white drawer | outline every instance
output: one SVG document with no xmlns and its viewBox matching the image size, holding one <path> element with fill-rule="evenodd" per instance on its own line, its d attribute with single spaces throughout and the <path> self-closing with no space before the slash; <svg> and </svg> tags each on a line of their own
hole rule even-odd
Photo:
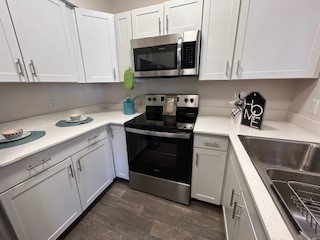
<svg viewBox="0 0 320 240">
<path fill-rule="evenodd" d="M 200 135 L 196 134 L 194 138 L 194 147 L 209 149 L 219 150 L 222 151 L 227 151 L 228 149 L 228 145 L 229 141 L 227 137 L 216 136 L 206 135 Z"/>
<path fill-rule="evenodd" d="M 44 171 L 74 154 L 82 150 L 107 137 L 107 132 L 105 126 L 65 142 L 40 152 L 27 157 L 17 162 L 2 168 L 0 168 L 0 193 L 7 190 L 12 187 Z"/>
</svg>

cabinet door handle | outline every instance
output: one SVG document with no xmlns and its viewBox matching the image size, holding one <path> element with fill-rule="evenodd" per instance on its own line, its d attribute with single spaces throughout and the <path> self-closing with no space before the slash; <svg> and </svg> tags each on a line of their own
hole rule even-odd
<svg viewBox="0 0 320 240">
<path fill-rule="evenodd" d="M 168 15 L 166 15 L 166 29 L 168 35 L 169 20 Z"/>
<path fill-rule="evenodd" d="M 230 206 L 232 206 L 234 199 L 234 195 L 237 195 L 239 198 L 240 193 L 235 193 L 235 191 L 233 188 L 232 190 L 230 204 Z"/>
<path fill-rule="evenodd" d="M 159 35 L 161 35 L 161 20 L 159 16 L 158 20 L 159 26 Z"/>
<path fill-rule="evenodd" d="M 226 68 L 226 72 L 225 73 L 228 79 L 230 79 L 230 63 L 231 62 L 227 61 Z"/>
<path fill-rule="evenodd" d="M 240 79 L 241 75 L 241 63 L 239 59 L 237 62 L 236 76 L 237 75 Z"/>
<path fill-rule="evenodd" d="M 29 65 L 30 65 L 30 69 L 33 76 L 34 74 L 34 77 L 37 77 L 37 75 L 33 60 L 32 59 Z"/>
<path fill-rule="evenodd" d="M 111 129 L 110 133 L 111 135 L 112 140 L 114 138 L 113 129 Z"/>
<path fill-rule="evenodd" d="M 198 167 L 199 166 L 198 153 L 196 155 L 196 166 Z"/>
<path fill-rule="evenodd" d="M 232 215 L 232 219 L 239 218 L 241 218 L 241 215 L 235 214 L 237 213 L 237 209 L 240 208 L 241 208 L 241 209 L 245 207 L 237 204 L 239 203 L 235 202 Z"/>
<path fill-rule="evenodd" d="M 50 161 L 51 159 L 51 157 L 50 157 L 47 159 L 44 158 L 39 164 L 32 166 L 31 164 L 27 169 L 27 170 L 31 170 L 45 163 L 46 162 Z"/>
<path fill-rule="evenodd" d="M 206 146 L 217 147 L 215 148 L 220 148 L 220 144 L 219 144 L 216 142 L 212 142 L 204 141 L 204 145 Z"/>
<path fill-rule="evenodd" d="M 80 158 L 77 162 L 78 166 L 78 169 L 81 173 L 82 171 L 82 166 L 81 168 Z"/>
<path fill-rule="evenodd" d="M 20 60 L 18 57 L 16 64 L 17 70 L 19 75 L 23 77 L 24 77 L 24 73 L 22 69 L 22 65 Z"/>
<path fill-rule="evenodd" d="M 74 178 L 74 174 L 73 169 L 71 164 L 67 167 L 69 168 L 71 177 Z"/>
<path fill-rule="evenodd" d="M 113 68 L 113 77 L 115 81 L 116 79 L 116 70 L 117 69 Z"/>
</svg>

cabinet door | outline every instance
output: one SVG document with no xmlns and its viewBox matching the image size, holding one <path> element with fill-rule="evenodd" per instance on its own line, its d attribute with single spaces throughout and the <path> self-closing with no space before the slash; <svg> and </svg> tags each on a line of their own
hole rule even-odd
<svg viewBox="0 0 320 240">
<path fill-rule="evenodd" d="M 112 180 L 112 176 L 110 166 L 111 157 L 109 147 L 105 139 L 94 143 L 87 148 L 72 156 L 73 164 L 76 169 L 76 174 L 81 201 L 82 209 L 85 210 L 96 198 L 107 187 L 111 184 Z"/>
<path fill-rule="evenodd" d="M 114 23 L 114 15 L 106 13 L 78 8 L 76 8 L 76 15 L 80 40 L 86 80 L 88 82 L 115 82 L 117 78 L 117 62 L 116 41 Z"/>
<path fill-rule="evenodd" d="M 208 202 L 220 205 L 222 186 L 224 174 L 226 159 L 226 152 L 218 151 L 196 148 L 194 148 L 192 177 L 191 197 Z"/>
<path fill-rule="evenodd" d="M 241 4 L 238 32 L 235 55 L 234 59 L 233 78 L 240 79 L 281 78 L 310 78 L 317 77 L 320 69 L 318 66 L 320 54 L 320 1 L 316 0 L 267 0 L 259 1 L 243 0 Z"/>
<path fill-rule="evenodd" d="M 120 81 L 124 81 L 124 74 L 125 70 L 132 66 L 131 57 L 131 49 L 130 40 L 132 39 L 132 35 L 131 12 L 130 11 L 121 13 L 115 15 L 115 25 L 116 31 L 117 49 L 118 57 L 119 75 L 119 79 Z"/>
<path fill-rule="evenodd" d="M 202 21 L 202 14 L 203 0 L 172 0 L 165 2 L 165 29 L 164 34 L 168 34 L 179 33 L 186 31 L 193 30 L 200 30 Z"/>
<path fill-rule="evenodd" d="M 227 239 L 231 240 L 236 239 L 236 219 L 233 213 L 234 212 L 234 208 L 236 208 L 236 204 L 235 203 L 239 204 L 241 189 L 240 184 L 238 179 L 236 173 L 233 162 L 234 156 L 233 152 L 230 152 L 228 161 L 227 166 L 227 171 L 226 171 L 224 187 L 222 204 L 223 206 L 225 222 L 228 237 Z"/>
<path fill-rule="evenodd" d="M 70 158 L 20 184 L 4 193 L 0 197 L 1 201 L 14 229 L 18 239 L 25 240 L 33 240 L 56 239 L 82 212 L 76 183 L 74 173 L 72 167 L 71 159 Z"/>
<path fill-rule="evenodd" d="M 72 42 L 66 10 L 66 6 L 64 2 L 59 0 L 35 0 L 31 1 L 19 0 L 7 0 L 7 1 L 21 49 L 29 76 L 29 80 L 37 82 L 78 82 L 78 77 L 74 51 L 74 47 Z"/>
<path fill-rule="evenodd" d="M 238 205 L 236 211 L 235 217 L 237 220 L 236 234 L 235 235 L 237 240 L 241 240 L 245 239 L 246 240 L 258 240 L 251 220 L 250 217 L 244 197 L 243 193 L 241 193 Z"/>
<path fill-rule="evenodd" d="M 153 5 L 149 7 L 146 7 L 132 10 L 131 12 L 132 16 L 132 23 L 133 39 L 134 39 L 157 36 L 165 34 L 164 33 L 164 24 L 163 17 L 164 19 L 163 12 L 164 6 L 163 4 L 159 4 L 157 5 Z"/>
<path fill-rule="evenodd" d="M 113 156 L 116 174 L 117 177 L 129 180 L 128 155 L 127 154 L 126 136 L 124 128 L 125 127 L 111 126 L 112 144 Z"/>
<path fill-rule="evenodd" d="M 12 23 L 10 17 L 5 0 L 0 0 L 0 50 L 1 54 L 0 63 L 0 82 L 26 82 L 27 78 L 22 57 L 20 51 L 19 46 L 17 41 Z"/>
<path fill-rule="evenodd" d="M 226 80 L 231 79 L 234 49 L 237 28 L 240 0 L 204 0 L 203 20 L 201 46 L 201 60 L 199 76 L 199 80 Z"/>
</svg>

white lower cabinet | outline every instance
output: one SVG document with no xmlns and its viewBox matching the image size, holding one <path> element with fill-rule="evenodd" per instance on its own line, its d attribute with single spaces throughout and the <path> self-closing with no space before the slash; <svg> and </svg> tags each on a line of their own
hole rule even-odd
<svg viewBox="0 0 320 240">
<path fill-rule="evenodd" d="M 227 153 L 225 149 L 225 151 L 214 150 L 209 148 L 216 146 L 216 147 L 221 149 L 225 146 L 218 143 L 216 138 L 208 136 L 196 136 L 194 146 L 202 146 L 200 143 L 204 143 L 203 144 L 203 148 L 195 147 L 193 155 L 192 179 L 191 192 L 191 196 L 196 199 L 219 205 L 221 204 L 221 196 L 223 181 Z M 227 148 L 228 141 L 226 138 L 221 140 L 226 140 L 225 142 Z"/>
<path fill-rule="evenodd" d="M 226 227 L 227 239 L 232 240 L 262 240 L 267 238 L 260 220 L 259 219 L 257 211 L 251 198 L 239 168 L 239 166 L 236 161 L 238 161 L 235 153 L 232 148 L 229 153 L 228 166 L 226 171 L 222 205 L 223 205 L 224 214 L 225 222 Z M 256 220 L 253 223 L 252 219 Z"/>
<path fill-rule="evenodd" d="M 113 152 L 113 156 L 115 168 L 116 175 L 117 177 L 129 180 L 129 175 L 128 158 L 127 151 L 126 138 L 125 131 L 123 126 L 117 126 L 113 125 L 115 126 L 111 126 L 111 141 Z"/>
<path fill-rule="evenodd" d="M 68 159 L 41 173 L 18 185 L 3 193 L 0 197 L 3 206 L 19 240 L 33 240 L 56 239 L 82 212 L 75 178 L 70 157 Z"/>
<path fill-rule="evenodd" d="M 92 145 L 72 156 L 73 165 L 76 170 L 76 177 L 78 184 L 79 193 L 81 200 L 82 209 L 85 210 L 100 194 L 104 190 L 112 183 L 113 179 L 110 164 L 111 166 L 111 153 L 108 145 L 106 139 L 104 139 L 98 142 L 93 142 Z"/>
</svg>

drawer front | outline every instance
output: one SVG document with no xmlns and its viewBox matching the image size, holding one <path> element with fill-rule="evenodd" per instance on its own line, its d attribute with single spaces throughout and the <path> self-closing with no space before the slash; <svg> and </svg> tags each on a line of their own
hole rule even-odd
<svg viewBox="0 0 320 240">
<path fill-rule="evenodd" d="M 223 151 L 227 151 L 228 149 L 228 145 L 229 141 L 227 137 L 214 136 L 206 135 L 198 135 L 196 134 L 194 138 L 194 147 L 209 149 L 211 149 Z"/>
<path fill-rule="evenodd" d="M 58 145 L 25 158 L 17 162 L 2 168 L 0 168 L 0 193 L 7 190 L 12 187 L 42 172 L 62 161 L 74 154 L 84 149 L 93 145 L 98 142 L 107 137 L 107 132 L 105 126 L 80 136 Z"/>
</svg>

